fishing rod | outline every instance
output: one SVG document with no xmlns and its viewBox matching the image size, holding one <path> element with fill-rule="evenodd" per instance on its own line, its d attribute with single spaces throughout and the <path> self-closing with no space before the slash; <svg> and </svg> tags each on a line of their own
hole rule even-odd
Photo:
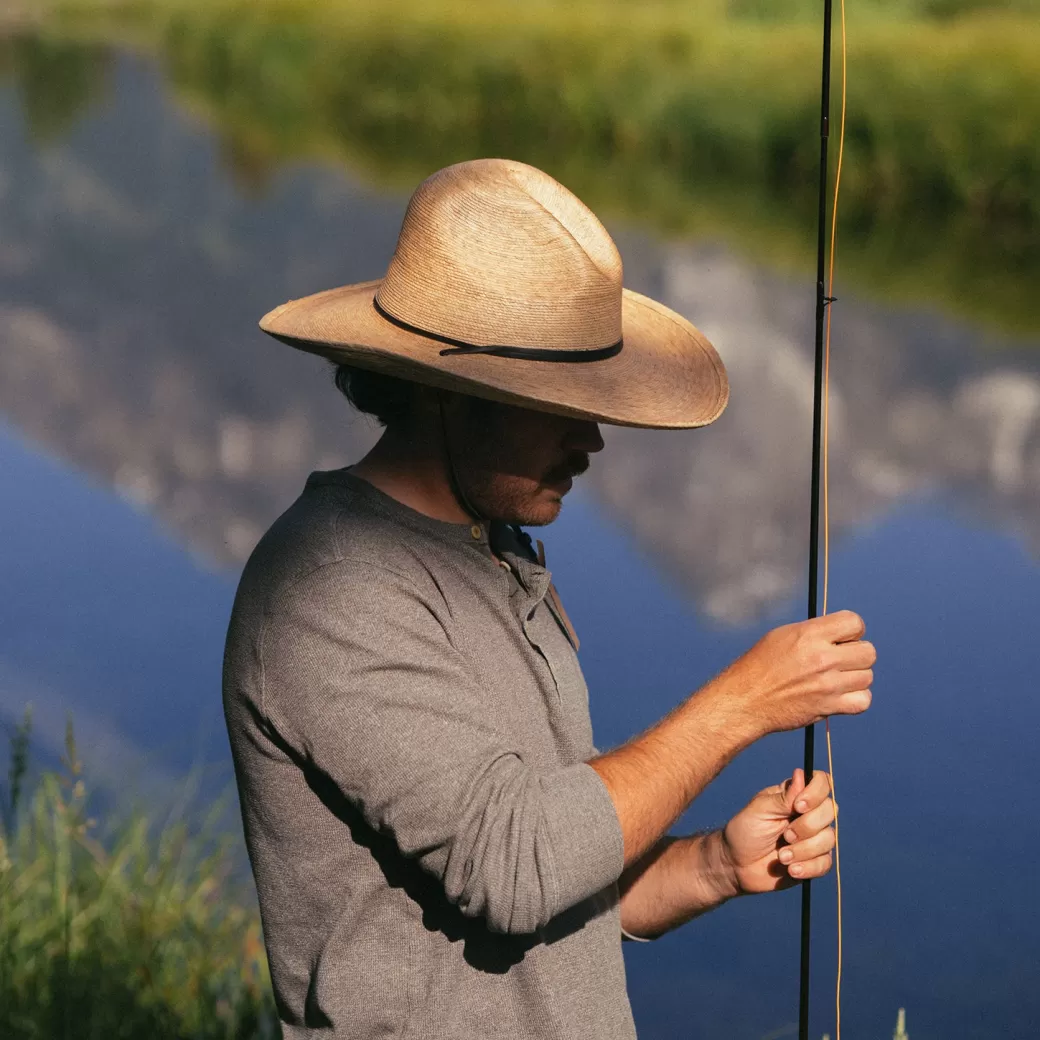
<svg viewBox="0 0 1040 1040">
<path fill-rule="evenodd" d="M 815 360 L 810 509 L 809 567 L 808 572 L 808 618 L 818 617 L 818 583 L 820 526 L 820 500 L 824 386 L 825 323 L 826 309 L 834 301 L 825 291 L 826 211 L 828 180 L 828 151 L 830 107 L 832 0 L 824 0 L 820 133 L 820 162 L 818 204 L 818 242 L 815 320 Z M 803 1040 L 809 1039 L 811 898 L 811 881 L 807 879 L 801 883 L 801 910 L 798 1038 Z M 815 752 L 815 726 L 811 723 L 804 730 L 804 767 L 806 783 L 812 778 Z"/>
</svg>

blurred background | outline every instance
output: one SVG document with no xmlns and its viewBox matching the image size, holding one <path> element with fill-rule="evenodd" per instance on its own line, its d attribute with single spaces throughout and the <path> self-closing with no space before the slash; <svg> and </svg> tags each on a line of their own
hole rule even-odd
<svg viewBox="0 0 1040 1040">
<path fill-rule="evenodd" d="M 384 272 L 410 191 L 435 168 L 493 154 L 534 163 L 561 180 L 599 213 L 619 243 L 628 285 L 679 310 L 713 338 L 731 374 L 732 403 L 713 427 L 675 434 L 605 428 L 607 446 L 544 535 L 549 564 L 580 635 L 598 745 L 607 748 L 642 730 L 775 625 L 803 617 L 807 560 L 821 9 L 819 0 L 524 0 L 140 0 L 5 1 L 0 20 L 0 714 L 7 731 L 0 858 L 0 1035 L 7 1037 L 255 1037 L 276 1035 L 256 912 L 244 859 L 220 703 L 220 654 L 238 572 L 262 531 L 297 495 L 309 471 L 352 463 L 377 434 L 336 394 L 328 365 L 263 337 L 255 321 L 280 301 Z M 902 1006 L 913 1040 L 1040 1036 L 1037 768 L 1040 531 L 1040 4 L 1033 0 L 848 0 L 848 132 L 839 219 L 831 401 L 831 607 L 859 610 L 880 653 L 872 712 L 833 725 L 845 895 L 843 1023 L 847 1040 L 887 1038 Z M 790 893 L 735 903 L 652 944 L 625 944 L 630 994 L 641 1039 L 793 1037 L 797 1012 L 798 895 Z M 801 761 L 800 734 L 766 740 L 736 761 L 686 815 L 686 829 L 714 827 Z M 834 1031 L 834 878 L 815 885 L 813 1035 Z"/>
</svg>

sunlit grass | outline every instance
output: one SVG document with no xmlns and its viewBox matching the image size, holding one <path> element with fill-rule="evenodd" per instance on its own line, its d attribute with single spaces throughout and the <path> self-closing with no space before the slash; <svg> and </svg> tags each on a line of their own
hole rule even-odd
<svg viewBox="0 0 1040 1040">
<path fill-rule="evenodd" d="M 157 828 L 144 812 L 132 813 L 103 826 L 88 817 L 86 787 L 70 728 L 63 772 L 45 772 L 25 791 L 27 726 L 13 740 L 10 775 L 0 845 L 0 1035 L 7 1040 L 103 1040 L 175 1038 L 240 1040 L 278 1035 L 258 915 L 231 838 L 176 821 Z"/>
</svg>

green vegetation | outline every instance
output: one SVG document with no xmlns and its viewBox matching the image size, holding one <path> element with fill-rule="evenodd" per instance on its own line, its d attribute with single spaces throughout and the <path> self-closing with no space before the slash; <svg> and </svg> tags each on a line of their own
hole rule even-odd
<svg viewBox="0 0 1040 1040">
<path fill-rule="evenodd" d="M 331 159 L 404 190 L 441 165 L 478 155 L 507 155 L 545 167 L 605 216 L 647 223 L 663 231 L 717 238 L 781 269 L 812 270 L 818 149 L 819 0 L 645 0 L 528 1 L 338 0 L 323 4 L 293 0 L 65 0 L 44 19 L 45 33 L 83 41 L 130 43 L 159 54 L 180 97 L 219 128 L 232 169 L 254 191 L 283 163 L 302 158 Z M 843 283 L 894 300 L 926 302 L 1018 332 L 1040 329 L 1040 3 L 1028 0 L 859 0 L 850 4 L 848 123 L 839 228 L 839 270 Z"/>
<path fill-rule="evenodd" d="M 25 791 L 29 717 L 13 738 L 0 844 L 0 1034 L 7 1040 L 159 1040 L 240 1040 L 278 1036 L 255 900 L 235 863 L 235 842 L 178 822 L 156 831 L 143 813 L 130 814 L 100 837 L 86 811 L 87 794 L 70 728 L 62 773 L 44 772 L 29 792 Z"/>
<path fill-rule="evenodd" d="M 0 75 L 14 80 L 19 84 L 22 104 L 28 124 L 37 140 L 45 142 L 57 139 L 71 128 L 85 109 L 104 97 L 111 63 L 110 49 L 101 44 L 85 45 L 44 36 L 24 35 L 5 40 L 0 36 Z"/>
</svg>

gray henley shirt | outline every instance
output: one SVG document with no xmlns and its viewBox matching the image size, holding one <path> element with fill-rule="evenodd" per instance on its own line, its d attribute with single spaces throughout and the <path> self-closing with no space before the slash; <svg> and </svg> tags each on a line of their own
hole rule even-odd
<svg viewBox="0 0 1040 1040">
<path fill-rule="evenodd" d="M 508 526 L 493 525 L 497 563 L 484 526 L 441 522 L 417 513 L 344 470 L 312 474 L 301 496 L 264 536 L 244 569 L 231 618 L 225 655 L 224 706 L 277 1004 L 287 1040 L 317 1037 L 357 1040 L 391 1036 L 440 1040 L 630 1040 L 636 1035 L 625 986 L 617 882 L 623 867 L 622 835 L 612 800 L 587 760 L 595 755 L 587 693 L 575 651 L 547 593 L 550 578 Z"/>
</svg>

